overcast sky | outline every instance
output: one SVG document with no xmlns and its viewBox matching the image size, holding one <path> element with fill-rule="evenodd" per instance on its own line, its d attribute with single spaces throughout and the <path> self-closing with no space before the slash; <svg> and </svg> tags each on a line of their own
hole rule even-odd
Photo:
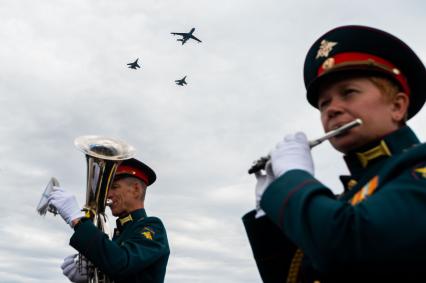
<svg viewBox="0 0 426 283">
<path fill-rule="evenodd" d="M 84 155 L 72 143 L 77 136 L 92 134 L 123 139 L 137 149 L 136 157 L 148 164 L 157 172 L 158 180 L 148 190 L 146 204 L 148 214 L 161 217 L 167 229 L 171 251 L 165 282 L 177 283 L 190 282 L 214 283 L 261 282 L 241 220 L 242 215 L 254 208 L 254 177 L 247 174 L 247 170 L 255 159 L 267 153 L 286 134 L 303 130 L 311 140 L 323 134 L 317 111 L 306 103 L 302 74 L 304 56 L 311 45 L 320 35 L 339 25 L 354 24 L 370 25 L 391 32 L 405 41 L 422 59 L 426 61 L 426 5 L 424 1 L 364 0 L 356 1 L 208 0 L 136 0 L 132 1 L 98 0 L 39 0 L 0 0 L 0 157 L 1 224 L 0 229 L 0 282 L 9 283 L 69 282 L 60 269 L 63 258 L 75 252 L 68 244 L 72 231 L 61 219 L 50 214 L 41 218 L 34 210 L 51 175 L 58 178 L 63 188 L 75 194 L 81 206 L 85 203 L 86 163 Z M 313 149 L 316 176 L 336 192 L 342 191 L 337 175 L 347 172 L 340 155 L 325 143 Z M 426 115 L 424 110 L 409 122 L 422 141 L 426 136 L 424 124 Z M 186 32 L 196 27 L 194 34 L 204 42 L 188 41 L 183 47 L 170 32 Z M 138 58 L 142 68 L 137 70 L 127 69 L 126 64 Z M 173 81 L 187 75 L 188 86 L 176 86 Z"/>
</svg>

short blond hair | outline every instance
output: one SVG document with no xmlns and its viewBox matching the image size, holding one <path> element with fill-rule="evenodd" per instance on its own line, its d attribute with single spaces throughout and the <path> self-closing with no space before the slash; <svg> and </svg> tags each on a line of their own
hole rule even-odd
<svg viewBox="0 0 426 283">
<path fill-rule="evenodd" d="M 378 87 L 381 92 L 387 96 L 390 100 L 394 98 L 398 93 L 402 92 L 402 90 L 400 86 L 392 80 L 389 79 L 385 77 L 373 76 L 367 78 L 377 87 Z"/>
<path fill-rule="evenodd" d="M 395 82 L 392 80 L 385 77 L 375 76 L 370 76 L 372 77 L 367 77 L 381 92 L 382 93 L 385 100 L 389 102 L 393 100 L 398 93 L 404 92 L 400 86 Z M 403 120 L 403 125 L 408 119 L 408 110 L 407 112 L 404 119 Z M 405 94 L 408 96 L 407 92 Z"/>
</svg>

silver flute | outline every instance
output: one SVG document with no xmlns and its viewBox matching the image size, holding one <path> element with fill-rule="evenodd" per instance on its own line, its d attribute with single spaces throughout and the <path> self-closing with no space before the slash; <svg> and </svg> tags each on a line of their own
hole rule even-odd
<svg viewBox="0 0 426 283">
<path fill-rule="evenodd" d="M 311 149 L 312 148 L 322 143 L 322 142 L 347 131 L 354 127 L 358 126 L 362 124 L 362 120 L 358 118 L 353 121 L 343 125 L 340 127 L 334 130 L 332 130 L 328 132 L 323 136 L 315 140 L 309 141 L 309 145 Z M 249 174 L 255 173 L 261 170 L 265 169 L 266 162 L 267 163 L 270 159 L 270 155 L 269 155 L 262 157 L 254 162 L 252 166 L 248 171 Z"/>
</svg>

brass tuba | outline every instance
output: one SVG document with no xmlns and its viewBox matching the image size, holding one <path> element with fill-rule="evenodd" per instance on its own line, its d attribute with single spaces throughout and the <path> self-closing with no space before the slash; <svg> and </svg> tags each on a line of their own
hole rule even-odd
<svg viewBox="0 0 426 283">
<path fill-rule="evenodd" d="M 86 202 L 83 209 L 93 222 L 96 227 L 111 237 L 111 232 L 108 226 L 107 218 L 105 214 L 105 208 L 107 204 L 107 195 L 114 178 L 116 170 L 122 160 L 130 159 L 134 156 L 135 149 L 131 146 L 122 141 L 115 139 L 97 136 L 81 136 L 75 139 L 74 144 L 86 155 L 87 167 L 87 179 Z M 85 267 L 88 275 L 88 283 L 107 283 L 112 282 L 92 264 L 88 261 L 88 266 L 82 267 L 82 256 L 80 253 L 78 260 L 80 271 Z"/>
<path fill-rule="evenodd" d="M 74 145 L 86 154 L 87 168 L 87 179 L 86 202 L 83 209 L 96 227 L 111 237 L 111 232 L 109 228 L 105 211 L 107 203 L 107 195 L 114 178 L 116 170 L 122 161 L 134 157 L 135 149 L 121 140 L 91 135 L 89 136 L 80 136 L 74 140 Z M 112 281 L 96 267 L 91 263 L 86 260 L 83 260 L 83 256 L 79 253 L 77 261 L 80 273 L 87 274 L 87 283 L 111 283 Z M 57 215 L 57 209 L 49 204 L 48 197 L 54 186 L 59 186 L 59 182 L 53 176 L 45 190 L 37 207 L 37 210 L 40 215 L 45 215 L 47 211 Z M 88 263 L 83 267 L 83 261 Z"/>
</svg>

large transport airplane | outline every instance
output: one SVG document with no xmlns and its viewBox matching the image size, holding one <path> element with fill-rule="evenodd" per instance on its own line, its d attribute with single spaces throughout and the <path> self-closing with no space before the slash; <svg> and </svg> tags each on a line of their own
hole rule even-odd
<svg viewBox="0 0 426 283">
<path fill-rule="evenodd" d="M 199 42 L 203 42 L 192 34 L 195 30 L 195 28 L 193 28 L 187 33 L 181 33 L 173 32 L 170 34 L 175 35 L 182 36 L 182 38 L 176 40 L 182 42 L 182 45 L 185 44 L 188 39 L 193 39 Z"/>
</svg>

